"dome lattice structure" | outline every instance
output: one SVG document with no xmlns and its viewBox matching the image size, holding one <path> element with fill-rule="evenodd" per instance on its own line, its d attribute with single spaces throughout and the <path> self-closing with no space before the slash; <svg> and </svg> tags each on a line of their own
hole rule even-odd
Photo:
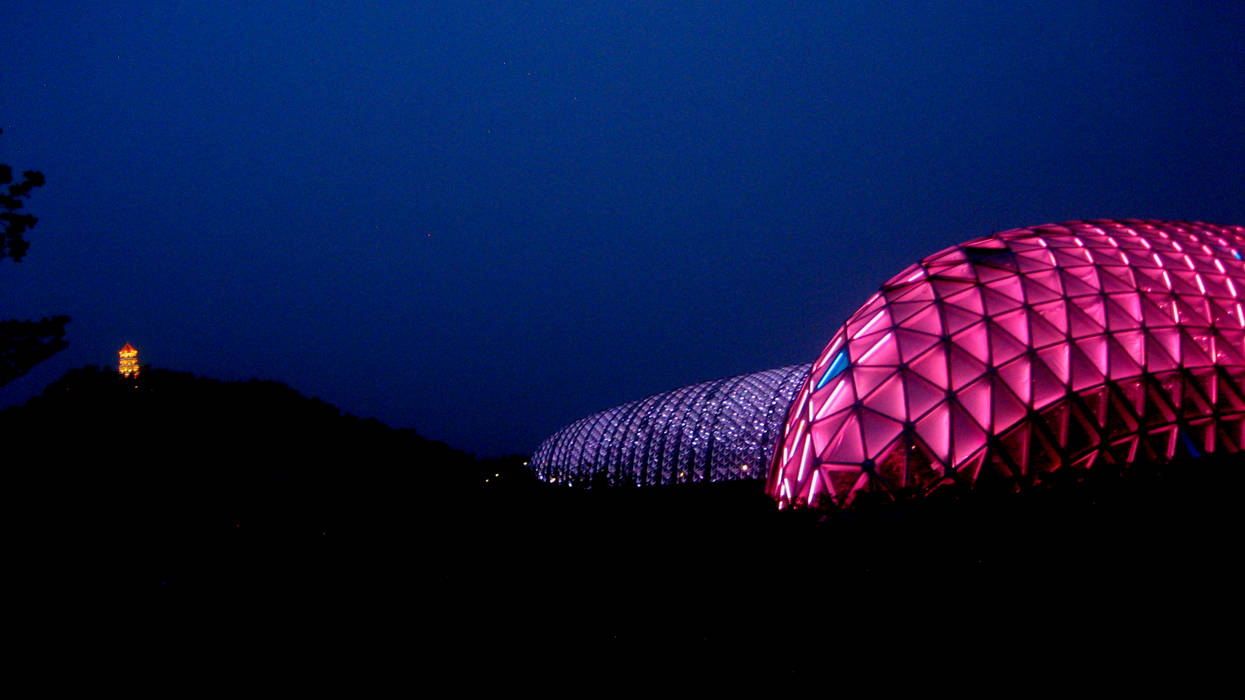
<svg viewBox="0 0 1245 700">
<path fill-rule="evenodd" d="M 542 442 L 531 459 L 531 467 L 539 478 L 547 482 L 585 486 L 626 485 L 645 486 L 665 484 L 764 478 L 792 398 L 809 372 L 809 363 L 691 385 L 612 408 L 576 421 Z"/>
<path fill-rule="evenodd" d="M 1245 227 L 1125 220 L 1072 222 L 1017 229 L 969 241 L 931 255 L 894 276 L 832 336 L 794 400 L 771 464 L 766 490 L 783 505 L 847 505 L 862 491 L 921 493 L 953 481 L 973 485 L 998 478 L 1014 487 L 1064 466 L 1127 465 L 1141 459 L 1171 459 L 1179 450 L 1194 454 L 1242 450 L 1245 413 Z"/>
</svg>

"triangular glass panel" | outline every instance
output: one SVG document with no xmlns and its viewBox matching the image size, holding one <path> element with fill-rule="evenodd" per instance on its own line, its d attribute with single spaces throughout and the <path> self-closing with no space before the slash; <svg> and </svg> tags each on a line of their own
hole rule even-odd
<svg viewBox="0 0 1245 700">
<path fill-rule="evenodd" d="M 1119 390 L 1120 394 L 1130 405 L 1134 415 L 1143 420 L 1146 410 L 1146 385 L 1143 377 L 1116 382 L 1115 387 Z"/>
<path fill-rule="evenodd" d="M 1109 337 L 1107 342 L 1110 379 L 1117 380 L 1137 376 L 1143 373 L 1143 367 L 1118 341 L 1115 337 Z M 1144 352 L 1144 342 L 1141 350 Z"/>
<path fill-rule="evenodd" d="M 1218 328 L 1240 328 L 1241 324 L 1236 312 L 1236 302 L 1229 300 L 1210 299 L 1210 307 L 1212 314 L 1212 321 L 1214 326 Z"/>
<path fill-rule="evenodd" d="M 1074 338 L 1100 334 L 1105 332 L 1105 315 L 1101 323 L 1092 315 L 1082 308 L 1082 304 L 1099 315 L 1103 315 L 1100 297 L 1078 299 L 1068 305 L 1070 335 Z"/>
<path fill-rule="evenodd" d="M 1210 345 L 1209 337 L 1203 333 L 1199 333 L 1196 337 L 1190 334 L 1187 329 L 1181 329 L 1181 361 L 1183 366 L 1187 368 L 1204 367 L 1213 365 L 1214 361 L 1208 352 L 1206 346 Z"/>
<path fill-rule="evenodd" d="M 1069 304 L 1070 309 L 1074 309 L 1079 312 L 1083 312 L 1087 316 L 1098 326 L 1105 329 L 1106 325 L 1106 317 L 1104 299 L 1101 295 L 1097 295 L 1090 297 L 1083 297 Z"/>
<path fill-rule="evenodd" d="M 1176 364 L 1180 364 L 1181 360 L 1181 334 L 1179 328 L 1164 328 L 1151 330 L 1149 336 L 1159 342 L 1163 348 Z"/>
<path fill-rule="evenodd" d="M 1035 349 L 1055 343 L 1065 342 L 1067 338 L 1066 333 L 1045 320 L 1043 316 L 1037 313 L 1028 314 L 1031 333 L 1031 344 Z"/>
<path fill-rule="evenodd" d="M 897 365 L 899 361 L 899 352 L 893 333 L 885 333 L 881 338 L 862 354 L 856 355 L 854 349 L 852 354 L 857 364 L 874 365 Z"/>
<path fill-rule="evenodd" d="M 1119 464 L 1132 464 L 1135 460 L 1139 443 L 1139 436 L 1131 436 L 1115 442 L 1108 448 L 1109 452 Z"/>
<path fill-rule="evenodd" d="M 1212 315 L 1208 300 L 1200 296 L 1177 296 L 1177 307 L 1184 325 L 1210 326 L 1212 322 Z"/>
<path fill-rule="evenodd" d="M 1033 306 L 1033 311 L 1062 334 L 1067 334 L 1067 304 L 1062 300 L 1049 302 Z"/>
<path fill-rule="evenodd" d="M 998 365 L 1009 361 L 1027 351 L 1028 347 L 1013 337 L 1000 327 L 994 324 L 989 324 L 989 332 L 992 364 Z"/>
<path fill-rule="evenodd" d="M 899 346 L 900 356 L 904 362 L 910 362 L 918 356 L 941 341 L 942 337 L 900 328 L 895 330 L 895 336 Z"/>
<path fill-rule="evenodd" d="M 939 299 L 944 299 L 957 293 L 972 289 L 977 286 L 975 282 L 935 279 L 930 282 Z"/>
<path fill-rule="evenodd" d="M 1171 426 L 1150 431 L 1149 436 L 1151 445 L 1160 452 L 1161 458 L 1169 460 L 1175 456 L 1178 436 L 1178 430 L 1176 426 Z"/>
<path fill-rule="evenodd" d="M 1245 391 L 1245 387 L 1230 379 L 1230 375 L 1227 380 L 1219 383 L 1216 404 L 1216 409 L 1222 412 L 1245 411 L 1245 396 L 1241 396 Z"/>
<path fill-rule="evenodd" d="M 909 368 L 925 379 L 937 386 L 944 389 L 949 386 L 948 377 L 947 359 L 943 347 L 939 346 L 932 349 L 909 364 Z"/>
<path fill-rule="evenodd" d="M 926 301 L 909 301 L 907 302 L 895 302 L 890 305 L 891 316 L 895 324 L 903 323 L 912 316 L 928 310 L 933 307 L 933 303 Z"/>
<path fill-rule="evenodd" d="M 910 450 L 907 468 L 908 479 L 904 486 L 912 487 L 923 490 L 931 487 L 942 479 L 943 475 L 942 466 L 933 452 L 921 440 L 913 440 Z"/>
<path fill-rule="evenodd" d="M 1112 393 L 1110 397 L 1110 402 L 1106 417 L 1104 429 L 1108 439 L 1114 439 L 1126 434 L 1132 433 L 1137 431 L 1139 423 L 1126 399 L 1122 396 Z"/>
<path fill-rule="evenodd" d="M 1141 295 L 1141 303 L 1145 325 L 1151 328 L 1175 326 L 1176 322 L 1172 307 L 1173 303 L 1171 298 L 1158 295 Z"/>
<path fill-rule="evenodd" d="M 1085 265 L 1073 267 L 1063 268 L 1062 271 L 1065 277 L 1065 289 L 1069 296 L 1080 296 L 1080 294 L 1074 293 L 1073 288 L 1068 286 L 1066 282 L 1068 276 L 1075 277 L 1086 289 L 1093 290 L 1089 293 L 1095 294 L 1101 291 L 1098 276 L 1097 267 L 1093 265 Z"/>
<path fill-rule="evenodd" d="M 1168 272 L 1173 284 L 1173 291 L 1177 294 L 1201 296 L 1205 294 L 1205 290 L 1204 283 L 1199 279 L 1199 275 L 1194 271 L 1173 269 Z"/>
<path fill-rule="evenodd" d="M 974 286 L 973 288 L 950 295 L 943 298 L 943 302 L 980 315 L 984 313 L 984 307 L 981 299 L 980 288 Z"/>
<path fill-rule="evenodd" d="M 1076 347 L 1092 362 L 1100 376 L 1106 375 L 1108 368 L 1108 349 L 1106 336 L 1100 335 L 1080 339 L 1075 342 Z"/>
<path fill-rule="evenodd" d="M 1230 366 L 1245 365 L 1245 342 L 1242 342 L 1242 334 L 1238 331 L 1231 329 L 1215 329 L 1215 346 L 1217 364 Z"/>
<path fill-rule="evenodd" d="M 979 321 L 984 317 L 980 314 L 964 310 L 954 306 L 946 305 L 942 308 L 946 319 L 947 331 L 948 334 L 953 334 Z"/>
<path fill-rule="evenodd" d="M 1212 415 L 1211 403 L 1202 393 L 1202 389 L 1195 380 L 1186 378 L 1183 389 L 1182 415 L 1186 419 L 1194 419 Z"/>
<path fill-rule="evenodd" d="M 1206 288 L 1206 295 L 1212 298 L 1217 298 L 1224 299 L 1234 297 L 1228 286 L 1226 275 L 1214 273 L 1202 274 L 1202 279 L 1203 283 Z"/>
<path fill-rule="evenodd" d="M 930 276 L 936 280 L 953 280 L 977 282 L 977 277 L 975 271 L 975 267 L 969 262 L 959 264 L 935 269 L 935 266 L 930 266 Z"/>
<path fill-rule="evenodd" d="M 847 377 L 842 375 L 828 383 L 826 391 L 814 393 L 811 398 L 810 406 L 811 410 L 811 416 L 813 420 L 820 420 L 832 413 L 852 404 L 856 401 L 857 396 L 854 390 L 854 383 Z"/>
<path fill-rule="evenodd" d="M 1159 340 L 1152 336 L 1146 336 L 1146 370 L 1151 373 L 1177 369 L 1180 364 L 1174 359 L 1170 355 Z"/>
<path fill-rule="evenodd" d="M 853 414 L 847 418 L 837 434 L 830 441 L 828 445 L 819 456 L 820 461 L 858 464 L 865 459 L 865 453 L 860 433 L 860 428 L 858 418 Z"/>
<path fill-rule="evenodd" d="M 1069 408 L 1066 401 L 1061 401 L 1040 412 L 1041 419 L 1048 429 L 1048 434 L 1054 438 L 1055 443 L 1061 446 L 1066 446 L 1069 414 Z"/>
<path fill-rule="evenodd" d="M 984 322 L 970 327 L 952 336 L 952 345 L 965 351 L 982 363 L 989 363 L 989 344 L 986 326 Z"/>
<path fill-rule="evenodd" d="M 1023 285 L 1027 301 L 1031 304 L 1036 304 L 1063 298 L 1062 291 L 1053 290 L 1029 278 L 1024 278 Z M 1057 272 L 1051 270 L 1050 272 L 1057 276 Z"/>
<path fill-rule="evenodd" d="M 913 371 L 905 371 L 904 376 L 908 408 L 909 420 L 916 420 L 946 398 L 946 391 L 923 379 Z"/>
<path fill-rule="evenodd" d="M 1118 294 L 1107 297 L 1104 306 L 1106 313 L 1107 328 L 1114 332 L 1136 329 L 1141 327 L 1141 314 L 1140 299 L 1136 293 L 1129 294 Z"/>
<path fill-rule="evenodd" d="M 854 410 L 843 410 L 825 419 L 812 424 L 809 430 L 812 437 L 814 453 L 821 455 L 837 435 L 845 422 L 854 415 Z"/>
<path fill-rule="evenodd" d="M 1088 449 L 1096 448 L 1100 440 L 1097 428 L 1090 419 L 1074 404 L 1068 404 L 1070 408 L 1070 416 L 1068 420 L 1068 429 L 1066 441 L 1068 452 L 1075 454 L 1083 452 Z"/>
<path fill-rule="evenodd" d="M 1097 287 L 1088 285 L 1065 268 L 1061 270 L 1061 276 L 1063 280 L 1065 292 L 1068 297 L 1073 298 L 1098 294 L 1099 290 Z"/>
<path fill-rule="evenodd" d="M 1025 300 L 1024 292 L 1020 278 L 1013 274 L 1010 274 L 1005 277 L 986 283 L 986 288 L 1001 294 L 1019 303 L 1023 303 Z"/>
<path fill-rule="evenodd" d="M 1016 279 L 1016 274 L 1017 270 L 1014 265 L 1014 261 L 1012 261 L 1012 267 L 1000 266 L 985 263 L 978 261 L 976 264 L 977 275 L 981 282 L 988 283 L 1000 279 Z"/>
<path fill-rule="evenodd" d="M 1031 395 L 1030 361 L 1027 356 L 1023 356 L 998 368 L 997 374 L 1011 390 L 1023 403 L 1028 403 Z"/>
<path fill-rule="evenodd" d="M 1099 271 L 1099 277 L 1102 290 L 1107 293 L 1132 292 L 1136 291 L 1136 285 L 1129 268 L 1124 266 L 1100 266 Z"/>
<path fill-rule="evenodd" d="M 848 336 L 852 338 L 862 338 L 887 329 L 892 325 L 889 316 L 889 312 L 885 307 L 869 315 L 856 314 L 848 323 L 847 328 Z"/>
<path fill-rule="evenodd" d="M 1218 400 L 1219 375 L 1216 368 L 1211 368 L 1191 370 L 1190 374 L 1197 383 L 1202 395 L 1206 397 L 1212 405 L 1217 404 Z"/>
<path fill-rule="evenodd" d="M 932 304 L 906 317 L 902 322 L 903 327 L 923 332 L 937 335 L 942 333 L 942 325 L 936 305 Z"/>
<path fill-rule="evenodd" d="M 1063 283 L 1058 269 L 1047 269 L 1045 270 L 1031 272 L 1025 275 L 1025 280 L 1033 283 L 1042 287 L 1045 291 L 1044 293 L 1052 294 L 1056 298 L 1061 298 L 1065 296 L 1063 289 Z M 1032 295 L 1027 296 L 1029 303 L 1037 303 L 1045 299 L 1034 299 Z"/>
<path fill-rule="evenodd" d="M 1033 429 L 1031 433 L 1027 476 L 1034 476 L 1057 469 L 1063 464 L 1058 448 L 1050 441 L 1041 429 Z"/>
<path fill-rule="evenodd" d="M 1014 425 L 1026 416 L 1027 408 L 1006 387 L 1006 381 L 996 375 L 991 379 L 992 399 L 992 414 L 993 422 L 990 427 L 993 433 L 998 434 Z"/>
<path fill-rule="evenodd" d="M 1024 423 L 1002 435 L 999 441 L 1001 451 L 1005 453 L 1010 461 L 1017 466 L 1018 475 L 1023 475 L 1027 473 L 1029 460 L 1030 434 L 1031 427 L 1028 423 Z"/>
<path fill-rule="evenodd" d="M 1176 416 L 1175 406 L 1180 406 L 1179 386 L 1179 375 L 1175 371 L 1161 375 L 1169 378 L 1175 376 L 1177 381 L 1174 385 L 1169 382 L 1169 386 L 1157 386 L 1153 383 L 1147 383 L 1147 395 L 1145 419 L 1145 424 L 1149 426 L 1166 424 L 1175 420 Z"/>
<path fill-rule="evenodd" d="M 857 366 L 850 370 L 858 397 L 865 397 L 896 372 L 895 368 L 889 367 Z"/>
<path fill-rule="evenodd" d="M 903 423 L 866 410 L 861 412 L 861 423 L 867 454 L 872 458 L 876 459 L 883 451 L 903 430 Z"/>
<path fill-rule="evenodd" d="M 919 301 L 931 301 L 935 299 L 934 290 L 928 281 L 921 281 L 907 284 L 887 291 L 887 298 L 892 304 L 900 302 L 907 303 Z"/>
<path fill-rule="evenodd" d="M 1036 352 L 1038 359 L 1052 371 L 1059 384 L 1067 384 L 1070 378 L 1070 368 L 1069 347 L 1066 343 L 1042 349 Z"/>
<path fill-rule="evenodd" d="M 975 454 L 966 458 L 957 465 L 956 471 L 959 476 L 959 479 L 975 485 L 976 488 L 982 488 L 983 477 L 988 481 L 993 475 L 987 476 L 983 467 L 985 455 L 985 450 L 983 448 Z"/>
<path fill-rule="evenodd" d="M 1080 266 L 1086 266 L 1092 263 L 1085 251 L 1077 247 L 1060 248 L 1052 247 L 1051 251 L 1057 266 L 1064 269 Z"/>
<path fill-rule="evenodd" d="M 986 433 L 972 418 L 964 409 L 953 403 L 951 407 L 951 418 L 953 433 L 953 464 L 958 464 L 963 462 L 971 455 L 986 445 Z"/>
<path fill-rule="evenodd" d="M 961 406 L 967 410 L 981 427 L 989 428 L 991 411 L 990 386 L 989 379 L 983 377 L 964 388 L 957 393 L 957 398 Z"/>
<path fill-rule="evenodd" d="M 1080 392 L 1080 397 L 1088 413 L 1098 427 L 1105 425 L 1106 416 L 1108 412 L 1110 393 L 1107 387 L 1101 386 Z"/>
<path fill-rule="evenodd" d="M 965 254 L 960 246 L 954 246 L 938 252 L 928 257 L 923 261 L 926 267 L 939 266 L 948 266 L 960 263 L 967 259 Z"/>
<path fill-rule="evenodd" d="M 984 374 L 987 366 L 957 346 L 952 344 L 950 351 L 949 362 L 952 388 L 956 391 Z"/>
<path fill-rule="evenodd" d="M 1029 273 L 1046 269 L 1052 268 L 1055 263 L 1048 249 L 1043 249 L 1018 253 L 1017 256 L 1017 262 L 1022 272 Z"/>
<path fill-rule="evenodd" d="M 1009 334 L 1020 342 L 1027 344 L 1029 341 L 1029 331 L 1028 314 L 1027 310 L 1021 309 L 1020 309 L 993 317 L 994 322 L 1006 330 Z"/>
<path fill-rule="evenodd" d="M 889 328 L 882 328 L 875 332 L 852 339 L 848 344 L 848 355 L 850 359 L 857 361 L 880 341 L 890 333 Z"/>
<path fill-rule="evenodd" d="M 886 490 L 893 490 L 903 487 L 907 480 L 906 467 L 908 449 L 906 445 L 907 440 L 898 440 L 882 453 L 875 458 L 876 465 L 874 469 L 874 475 L 882 482 Z"/>
<path fill-rule="evenodd" d="M 822 471 L 825 476 L 826 485 L 834 495 L 836 502 L 845 504 L 855 485 L 859 480 L 861 473 L 859 466 L 855 465 L 838 465 L 825 467 Z"/>
<path fill-rule="evenodd" d="M 1023 303 L 986 286 L 982 292 L 987 312 L 992 315 L 1006 312 L 1020 307 Z"/>
<path fill-rule="evenodd" d="M 1073 461 L 1073 468 L 1081 470 L 1086 470 L 1090 469 L 1096 460 L 1099 454 L 1098 452 L 1092 452 L 1084 456 L 1080 457 Z"/>
<path fill-rule="evenodd" d="M 931 450 L 938 460 L 945 464 L 950 462 L 950 403 L 931 411 L 927 416 L 916 423 L 915 429 L 917 434 Z"/>
<path fill-rule="evenodd" d="M 1044 362 L 1033 362 L 1030 369 L 1032 380 L 1032 408 L 1040 409 L 1060 399 L 1066 395 L 1066 389 L 1064 383 L 1050 371 Z"/>
<path fill-rule="evenodd" d="M 884 415 L 900 421 L 907 420 L 903 384 L 897 371 L 864 400 L 864 406 Z"/>
<path fill-rule="evenodd" d="M 1134 273 L 1137 280 L 1139 292 L 1148 293 L 1158 293 L 1163 294 L 1169 292 L 1168 277 L 1163 269 L 1155 267 L 1139 267 L 1134 267 Z"/>
</svg>

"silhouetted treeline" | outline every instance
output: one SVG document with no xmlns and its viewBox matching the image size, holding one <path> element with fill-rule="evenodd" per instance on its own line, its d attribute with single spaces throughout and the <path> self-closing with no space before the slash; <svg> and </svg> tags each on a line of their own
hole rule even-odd
<svg viewBox="0 0 1245 700">
<path fill-rule="evenodd" d="M 863 498 L 850 510 L 778 512 L 758 481 L 584 490 L 539 483 L 524 469 L 522 457 L 481 460 L 415 434 L 342 414 L 333 407 L 273 382 L 223 382 L 149 369 L 136 384 L 110 371 L 88 368 L 71 372 L 25 406 L 0 412 L 6 464 L 23 538 L 42 538 L 80 577 L 190 586 L 270 586 L 288 590 L 372 591 L 409 597 L 439 615 L 454 617 L 463 607 L 576 615 L 587 628 L 615 633 L 637 623 L 620 609 L 731 610 L 719 623 L 832 625 L 839 615 L 974 607 L 1007 610 L 1054 598 L 1088 602 L 1169 594 L 1196 584 L 1206 602 L 1233 577 L 1245 473 L 1240 455 L 1184 456 L 1172 463 L 1139 464 L 1126 469 L 1059 470 L 1018 493 L 1002 485 L 970 491 L 949 486 L 926 498 Z"/>
<path fill-rule="evenodd" d="M 71 371 L 24 406 L 0 411 L 0 432 L 4 437 L 6 470 L 26 513 L 25 526 L 41 537 L 85 546 L 84 555 L 101 557 L 91 564 L 127 575 L 146 568 L 150 576 L 256 579 L 304 557 L 307 546 L 323 546 L 317 540 L 369 541 L 414 531 L 484 484 L 484 472 L 524 476 L 520 458 L 483 461 L 405 429 L 392 429 L 377 421 L 346 415 L 323 401 L 306 398 L 283 384 L 268 381 L 224 382 L 166 370 L 146 370 L 134 381 L 113 372 L 90 367 Z"/>
</svg>

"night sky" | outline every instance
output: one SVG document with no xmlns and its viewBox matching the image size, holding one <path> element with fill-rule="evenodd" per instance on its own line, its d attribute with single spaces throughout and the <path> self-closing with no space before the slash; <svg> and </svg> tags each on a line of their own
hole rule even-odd
<svg viewBox="0 0 1245 700">
<path fill-rule="evenodd" d="M 1137 217 L 1245 224 L 1245 2 L 848 3 L 844 2 L 455 2 L 438 3 L 188 2 L 14 3 L 0 25 L 5 70 L 0 89 L 0 162 L 47 175 L 27 208 L 40 218 L 26 261 L 0 264 L 0 318 L 70 314 L 66 350 L 0 391 L 0 405 L 21 403 L 73 366 L 116 364 L 116 350 L 131 341 L 150 365 L 225 379 L 273 378 L 335 405 L 482 455 L 529 452 L 547 435 L 590 412 L 686 384 L 812 360 L 839 324 L 889 276 L 923 254 L 992 231 L 1072 218 Z"/>
</svg>

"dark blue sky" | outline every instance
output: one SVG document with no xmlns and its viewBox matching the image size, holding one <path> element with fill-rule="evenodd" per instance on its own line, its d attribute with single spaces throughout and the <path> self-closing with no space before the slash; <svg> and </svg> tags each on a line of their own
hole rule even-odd
<svg viewBox="0 0 1245 700">
<path fill-rule="evenodd" d="M 132 341 L 150 364 L 224 379 L 271 378 L 331 403 L 481 454 L 531 451 L 544 436 L 590 412 L 684 384 L 812 360 L 836 328 L 881 282 L 917 257 L 989 231 L 1077 217 L 1147 217 L 1245 224 L 1245 4 L 1234 2 L 849 3 L 845 2 L 455 2 L 440 3 L 124 3 L 23 2 L 7 9 L 0 33 L 6 75 L 0 86 L 0 162 L 44 171 L 48 181 L 29 206 L 40 219 L 27 261 L 0 269 L 0 318 L 70 313 L 69 349 L 0 391 L 1 403 L 21 402 L 72 366 L 115 363 L 117 348 Z"/>
</svg>

